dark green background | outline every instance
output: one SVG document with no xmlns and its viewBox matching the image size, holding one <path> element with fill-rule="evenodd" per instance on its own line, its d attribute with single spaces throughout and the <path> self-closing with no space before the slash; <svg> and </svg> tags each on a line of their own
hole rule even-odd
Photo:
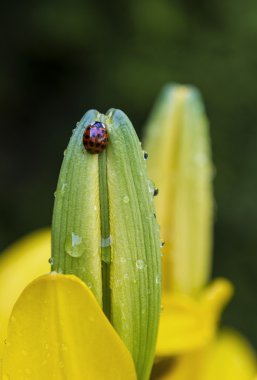
<svg viewBox="0 0 257 380">
<path fill-rule="evenodd" d="M 53 204 L 53 197 L 63 152 L 75 123 L 88 108 L 96 108 L 103 112 L 111 107 L 122 108 L 132 120 L 140 136 L 144 122 L 161 87 L 168 81 L 194 84 L 202 91 L 210 121 L 214 159 L 217 170 L 215 182 L 215 193 L 218 207 L 216 217 L 214 269 L 215 276 L 226 276 L 234 282 L 237 294 L 224 315 L 224 322 L 240 329 L 256 346 L 257 342 L 257 307 L 255 294 L 257 287 L 256 265 L 257 238 L 256 234 L 257 216 L 256 194 L 257 190 L 257 47 L 257 0 L 244 1 L 238 0 L 179 0 L 85 1 L 79 0 L 67 1 L 49 0 L 45 1 L 10 1 L 2 3 L 0 19 L 1 31 L 0 96 L 1 115 L 0 168 L 0 249 L 24 234 L 36 228 L 50 224 Z"/>
</svg>

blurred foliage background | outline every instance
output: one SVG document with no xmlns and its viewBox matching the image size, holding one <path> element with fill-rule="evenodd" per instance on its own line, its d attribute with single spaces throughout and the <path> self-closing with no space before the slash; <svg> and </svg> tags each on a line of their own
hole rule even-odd
<svg viewBox="0 0 257 380">
<path fill-rule="evenodd" d="M 194 0 L 148 0 L 112 1 L 74 0 L 10 1 L 1 3 L 1 24 L 0 100 L 1 114 L 0 165 L 0 245 L 1 249 L 27 232 L 51 223 L 53 197 L 63 153 L 74 125 L 90 107 L 104 112 L 111 107 L 121 108 L 129 115 L 141 138 L 143 126 L 159 90 L 168 81 L 193 84 L 201 90 L 210 121 L 214 160 L 217 170 L 215 182 L 215 195 L 217 203 L 214 256 L 214 276 L 227 276 L 234 282 L 236 289 L 235 297 L 224 315 L 224 323 L 237 327 L 248 337 L 253 344 L 257 345 L 257 306 L 256 301 L 257 279 L 256 272 L 257 254 L 257 173 L 257 48 L 257 2 L 253 0 L 242 2 L 238 0 Z"/>
</svg>

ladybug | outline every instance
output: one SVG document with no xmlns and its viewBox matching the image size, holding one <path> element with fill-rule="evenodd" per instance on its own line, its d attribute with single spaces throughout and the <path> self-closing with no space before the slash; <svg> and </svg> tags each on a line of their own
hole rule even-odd
<svg viewBox="0 0 257 380">
<path fill-rule="evenodd" d="M 89 153 L 93 154 L 97 154 L 102 152 L 106 147 L 108 143 L 108 133 L 106 125 L 101 122 L 97 121 L 88 125 L 85 130 L 83 136 L 83 144 L 85 148 Z"/>
</svg>

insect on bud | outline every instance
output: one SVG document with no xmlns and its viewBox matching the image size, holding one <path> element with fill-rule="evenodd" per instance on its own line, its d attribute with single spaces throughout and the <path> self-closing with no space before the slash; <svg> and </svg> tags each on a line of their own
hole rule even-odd
<svg viewBox="0 0 257 380">
<path fill-rule="evenodd" d="M 148 379 L 153 362 L 160 309 L 160 266 L 160 247 L 159 230 L 155 217 L 152 196 L 149 192 L 149 180 L 146 173 L 145 156 L 142 152 L 141 145 L 130 121 L 122 111 L 110 109 L 105 116 L 94 110 L 88 111 L 77 125 L 66 151 L 59 178 L 56 194 L 52 227 L 53 231 L 52 252 L 52 269 L 58 272 L 75 274 L 83 280 L 91 289 L 106 315 L 132 354 L 139 380 Z"/>
</svg>

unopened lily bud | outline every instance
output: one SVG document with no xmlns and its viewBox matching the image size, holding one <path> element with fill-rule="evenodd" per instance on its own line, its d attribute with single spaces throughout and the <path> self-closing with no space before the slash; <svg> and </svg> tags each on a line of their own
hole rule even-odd
<svg viewBox="0 0 257 380">
<path fill-rule="evenodd" d="M 61 273 L 74 274 L 82 279 L 92 291 L 106 315 L 132 354 L 139 379 L 148 379 L 153 361 L 160 310 L 160 252 L 159 229 L 155 218 L 152 193 L 154 189 L 147 176 L 144 154 L 131 122 L 122 111 L 111 109 L 105 116 L 94 110 L 88 111 L 77 125 L 70 140 L 63 162 L 57 187 L 52 228 L 52 270 Z"/>
<path fill-rule="evenodd" d="M 160 193 L 156 199 L 156 208 L 161 229 L 161 236 L 165 243 L 163 250 L 163 288 L 165 292 L 177 291 L 191 295 L 198 293 L 207 282 L 209 278 L 211 263 L 213 208 L 212 179 L 213 171 L 211 158 L 209 132 L 207 120 L 200 93 L 192 86 L 167 85 L 162 92 L 154 108 L 147 125 L 145 143 L 149 154 L 148 167 L 150 176 L 160 189 Z"/>
</svg>

